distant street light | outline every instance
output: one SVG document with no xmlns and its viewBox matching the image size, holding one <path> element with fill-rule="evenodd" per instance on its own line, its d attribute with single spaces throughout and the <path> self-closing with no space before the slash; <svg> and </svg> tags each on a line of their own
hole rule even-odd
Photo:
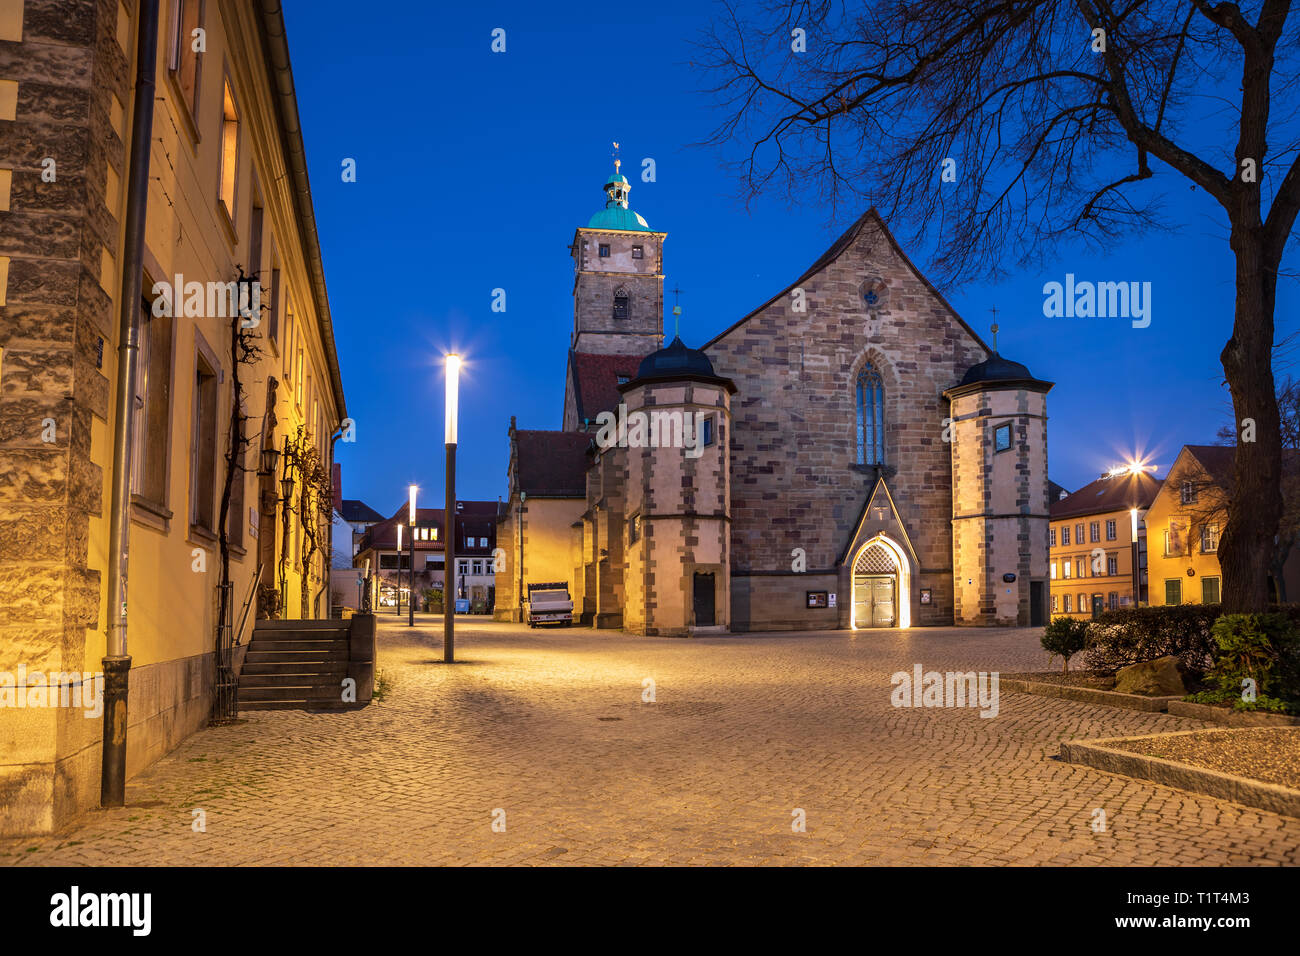
<svg viewBox="0 0 1300 956">
<path fill-rule="evenodd" d="M 413 483 L 409 488 L 409 519 L 411 531 L 410 542 L 410 567 L 408 575 L 410 583 L 410 594 L 408 602 L 409 612 L 408 626 L 414 626 L 414 605 L 415 601 L 414 586 L 415 542 L 417 534 L 417 513 L 416 500 L 418 488 Z"/>
<path fill-rule="evenodd" d="M 445 549 L 444 572 L 444 663 L 454 663 L 454 627 L 455 599 L 453 583 L 455 579 L 455 459 L 457 440 L 458 400 L 458 380 L 462 362 L 460 356 L 451 352 L 446 357 L 445 439 L 446 452 Z"/>
<path fill-rule="evenodd" d="M 402 550 L 403 526 L 400 522 L 397 526 L 397 574 L 395 594 L 396 594 L 396 609 L 395 613 L 400 617 L 400 598 L 401 584 L 400 559 Z"/>
</svg>

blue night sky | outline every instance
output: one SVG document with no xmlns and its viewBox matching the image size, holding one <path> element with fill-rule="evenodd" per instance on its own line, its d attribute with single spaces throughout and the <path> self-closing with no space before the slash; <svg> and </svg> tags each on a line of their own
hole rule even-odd
<svg viewBox="0 0 1300 956">
<path fill-rule="evenodd" d="M 344 386 L 358 442 L 338 445 L 345 494 L 390 515 L 403 503 L 408 482 L 421 485 L 423 504 L 441 505 L 443 464 L 441 354 L 452 346 L 464 355 L 457 496 L 490 500 L 505 494 L 510 415 L 524 428 L 559 428 L 571 315 L 572 268 L 567 249 L 575 228 L 603 205 L 602 182 L 611 169 L 611 140 L 620 141 L 634 208 L 657 230 L 667 231 L 665 288 L 682 287 L 682 339 L 697 346 L 793 282 L 863 210 L 809 203 L 791 207 L 776 193 L 745 207 L 722 164 L 737 155 L 698 146 L 719 121 L 704 76 L 689 66 L 694 40 L 714 11 L 708 3 L 659 0 L 654 4 L 559 5 L 550 11 L 526 3 L 410 4 L 369 14 L 350 0 L 285 0 L 286 16 Z M 1042 268 L 1001 281 L 942 289 L 953 306 L 984 338 L 997 305 L 1000 352 L 1058 384 L 1048 397 L 1050 477 L 1074 490 L 1137 448 L 1165 473 L 1183 443 L 1210 443 L 1231 411 L 1217 356 L 1232 328 L 1233 278 L 1224 219 L 1211 199 L 1156 163 L 1175 233 L 1117 240 L 1106 254 L 1065 246 Z M 1126 319 L 1044 319 L 1042 285 L 1071 272 L 1080 279 L 1152 281 L 1154 317 L 1149 329 L 1134 329 Z M 1293 331 L 1300 297 L 1294 277 L 1278 285 L 1278 335 Z M 357 159 L 358 182 L 341 182 L 342 158 Z M 640 182 L 641 158 L 656 159 L 657 182 Z M 507 30 L 507 53 L 490 52 L 491 30 Z M 506 289 L 508 312 L 491 312 L 492 289 Z M 912 248 L 909 256 L 925 272 L 929 250 Z"/>
</svg>

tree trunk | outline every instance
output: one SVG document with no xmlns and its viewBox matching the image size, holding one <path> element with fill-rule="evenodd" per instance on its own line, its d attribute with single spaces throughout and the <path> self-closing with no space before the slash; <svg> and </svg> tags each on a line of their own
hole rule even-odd
<svg viewBox="0 0 1300 956">
<path fill-rule="evenodd" d="M 1280 421 L 1271 366 L 1277 262 L 1267 262 L 1261 226 L 1256 213 L 1251 224 L 1233 227 L 1231 243 L 1236 259 L 1236 295 L 1234 331 L 1220 356 L 1233 403 L 1237 434 L 1233 484 L 1228 505 L 1228 516 L 1218 552 L 1223 579 L 1223 608 L 1226 613 L 1266 612 L 1268 603 L 1267 579 L 1282 510 L 1281 485 Z"/>
</svg>

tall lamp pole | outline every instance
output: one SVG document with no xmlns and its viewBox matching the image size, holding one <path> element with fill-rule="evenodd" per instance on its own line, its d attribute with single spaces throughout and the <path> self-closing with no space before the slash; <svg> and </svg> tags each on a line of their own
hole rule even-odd
<svg viewBox="0 0 1300 956">
<path fill-rule="evenodd" d="M 1130 508 L 1131 526 L 1131 560 L 1133 599 L 1134 608 L 1140 606 L 1140 579 L 1138 533 L 1138 507 Z"/>
<path fill-rule="evenodd" d="M 414 626 L 414 572 L 416 528 L 417 515 L 416 508 L 417 486 L 413 484 L 409 486 L 409 525 L 411 529 L 410 552 L 410 566 L 409 575 L 410 585 L 408 626 Z"/>
<path fill-rule="evenodd" d="M 446 404 L 445 420 L 446 482 L 445 520 L 446 530 L 444 575 L 444 663 L 454 663 L 454 621 L 455 603 L 454 592 L 455 570 L 455 523 L 456 517 L 455 470 L 458 412 L 458 383 L 461 359 L 457 353 L 451 353 L 446 356 Z"/>
<path fill-rule="evenodd" d="M 397 541 L 396 552 L 398 556 L 395 595 L 396 593 L 396 604 L 395 613 L 400 617 L 400 594 L 401 584 L 400 561 L 402 550 L 403 524 L 397 524 Z"/>
</svg>

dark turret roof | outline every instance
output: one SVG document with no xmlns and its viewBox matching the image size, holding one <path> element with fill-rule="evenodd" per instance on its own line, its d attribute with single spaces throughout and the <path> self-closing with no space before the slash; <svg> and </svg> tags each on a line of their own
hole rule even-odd
<svg viewBox="0 0 1300 956">
<path fill-rule="evenodd" d="M 687 347 L 678 336 L 667 347 L 650 354 L 643 359 L 638 368 L 637 378 L 654 378 L 678 374 L 696 374 L 714 377 L 715 373 L 711 361 L 702 351 Z"/>
<path fill-rule="evenodd" d="M 620 393 L 643 382 L 685 379 L 721 384 L 734 394 L 736 386 L 730 380 L 717 375 L 709 358 L 702 350 L 689 348 L 676 335 L 669 345 L 645 357 L 641 362 L 635 378 L 630 382 L 619 386 Z"/>
<path fill-rule="evenodd" d="M 1002 357 L 996 351 L 989 358 L 969 368 L 960 382 L 959 387 L 977 383 L 995 381 L 1032 380 L 1033 376 L 1025 365 Z"/>
</svg>

